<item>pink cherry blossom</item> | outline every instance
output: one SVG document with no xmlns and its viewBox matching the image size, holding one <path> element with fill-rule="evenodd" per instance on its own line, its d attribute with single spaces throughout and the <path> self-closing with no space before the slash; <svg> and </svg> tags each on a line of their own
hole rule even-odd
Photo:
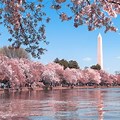
<svg viewBox="0 0 120 120">
<path fill-rule="evenodd" d="M 63 77 L 66 81 L 67 83 L 72 84 L 76 84 L 78 79 L 78 74 L 76 69 L 65 68 L 67 69 L 64 70 Z"/>
<path fill-rule="evenodd" d="M 70 85 L 102 85 L 100 86 L 107 85 L 120 85 L 120 76 L 119 74 L 117 75 L 110 74 L 102 70 L 96 70 L 88 68 L 83 70 L 81 69 L 73 69 L 67 68 L 64 70 L 63 66 L 60 65 L 56 63 L 50 63 L 46 65 L 44 65 L 38 62 L 34 62 L 30 60 L 23 58 L 25 59 L 11 59 L 5 56 L 1 55 L 0 56 L 0 82 L 2 83 L 6 81 L 8 82 L 9 80 L 10 87 L 15 88 L 25 87 L 26 85 L 35 86 L 39 85 L 40 86 L 47 85 L 52 86 L 64 85 L 64 84 L 69 86 Z"/>
</svg>

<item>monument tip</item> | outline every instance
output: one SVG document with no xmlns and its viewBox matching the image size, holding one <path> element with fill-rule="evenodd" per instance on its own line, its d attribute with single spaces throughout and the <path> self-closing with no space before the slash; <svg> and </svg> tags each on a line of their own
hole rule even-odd
<svg viewBox="0 0 120 120">
<path fill-rule="evenodd" d="M 98 37 L 102 37 L 100 33 L 99 32 Z"/>
</svg>

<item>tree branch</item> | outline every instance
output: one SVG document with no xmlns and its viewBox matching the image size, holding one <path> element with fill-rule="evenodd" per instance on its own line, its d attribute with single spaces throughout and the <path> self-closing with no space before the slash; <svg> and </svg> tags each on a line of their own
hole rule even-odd
<svg viewBox="0 0 120 120">
<path fill-rule="evenodd" d="M 106 0 L 108 3 L 111 3 L 120 5 L 120 3 L 112 1 Z"/>
<path fill-rule="evenodd" d="M 89 0 L 86 0 L 89 5 L 90 5 L 90 4 Z"/>
</svg>

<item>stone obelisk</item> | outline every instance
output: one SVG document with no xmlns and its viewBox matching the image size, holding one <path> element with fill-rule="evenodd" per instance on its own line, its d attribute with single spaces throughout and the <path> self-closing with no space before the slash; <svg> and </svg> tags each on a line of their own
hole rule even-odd
<svg viewBox="0 0 120 120">
<path fill-rule="evenodd" d="M 99 64 L 100 65 L 102 70 L 103 70 L 103 57 L 102 44 L 102 37 L 100 33 L 99 32 L 98 39 L 98 47 L 97 60 L 97 64 Z"/>
</svg>

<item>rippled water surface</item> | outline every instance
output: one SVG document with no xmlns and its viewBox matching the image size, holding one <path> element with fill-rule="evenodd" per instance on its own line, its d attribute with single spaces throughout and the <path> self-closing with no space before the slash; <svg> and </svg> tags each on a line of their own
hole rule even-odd
<svg viewBox="0 0 120 120">
<path fill-rule="evenodd" d="M 93 88 L 95 89 L 75 89 L 63 90 L 43 91 L 34 91 L 24 92 L 18 93 L 20 92 L 12 93 L 8 93 L 0 94 L 0 120 L 120 120 L 120 88 L 106 88 L 102 89 L 98 88 Z"/>
</svg>

